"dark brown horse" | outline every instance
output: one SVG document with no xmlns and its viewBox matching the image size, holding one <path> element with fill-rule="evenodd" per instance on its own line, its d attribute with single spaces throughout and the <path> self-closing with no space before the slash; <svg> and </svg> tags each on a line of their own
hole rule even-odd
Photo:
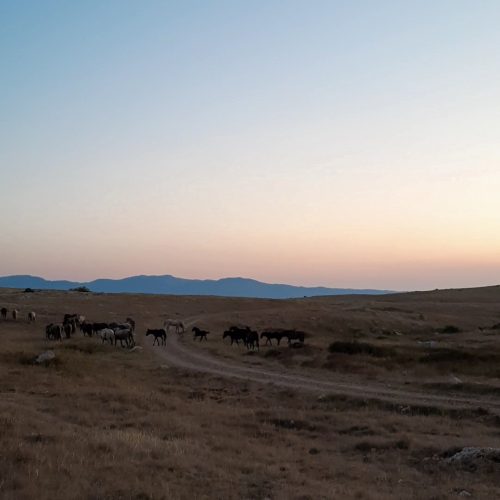
<svg viewBox="0 0 500 500">
<path fill-rule="evenodd" d="M 160 345 L 160 340 L 162 345 L 166 345 L 167 335 L 165 329 L 148 329 L 146 333 L 146 337 L 147 336 L 153 335 L 154 337 L 153 345 L 158 342 L 158 345 Z"/>
<path fill-rule="evenodd" d="M 273 345 L 272 340 L 276 340 L 277 341 L 277 345 L 280 345 L 280 343 L 284 335 L 284 334 L 283 330 L 279 329 L 281 330 L 267 330 L 261 333 L 260 337 L 261 339 L 266 338 L 266 345 Z"/>
</svg>

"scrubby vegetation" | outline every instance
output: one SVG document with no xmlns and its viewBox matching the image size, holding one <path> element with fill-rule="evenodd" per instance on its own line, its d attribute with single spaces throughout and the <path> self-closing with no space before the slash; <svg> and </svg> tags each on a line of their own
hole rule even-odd
<svg viewBox="0 0 500 500">
<path fill-rule="evenodd" d="M 449 334 L 460 333 L 461 329 L 456 326 L 452 325 L 446 325 L 445 327 L 437 329 L 438 333 L 447 334 Z"/>
<path fill-rule="evenodd" d="M 329 345 L 328 349 L 330 353 L 340 353 L 352 355 L 361 354 L 377 357 L 384 357 L 393 356 L 395 353 L 394 349 L 382 346 L 378 346 L 364 342 L 350 341 L 335 341 Z"/>
</svg>

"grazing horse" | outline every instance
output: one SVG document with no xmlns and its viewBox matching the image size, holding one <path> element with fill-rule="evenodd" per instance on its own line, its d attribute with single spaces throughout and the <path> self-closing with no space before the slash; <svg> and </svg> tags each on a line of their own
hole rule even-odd
<svg viewBox="0 0 500 500">
<path fill-rule="evenodd" d="M 7 308 L 3 307 L 0 311 L 0 312 L 2 319 L 6 320 L 7 318 L 8 311 Z"/>
<path fill-rule="evenodd" d="M 165 329 L 148 329 L 146 333 L 146 337 L 147 336 L 153 335 L 154 337 L 153 346 L 157 341 L 159 347 L 160 343 L 160 339 L 162 345 L 166 345 L 167 335 Z"/>
<path fill-rule="evenodd" d="M 177 334 L 180 335 L 184 334 L 185 330 L 185 326 L 183 322 L 180 320 L 171 319 L 167 319 L 164 323 L 164 327 L 167 333 L 169 332 L 170 327 L 174 327 Z"/>
<path fill-rule="evenodd" d="M 123 341 L 125 341 L 126 347 L 131 347 L 135 345 L 135 341 L 134 340 L 133 335 L 130 329 L 122 329 L 118 328 L 114 330 L 114 344 L 116 347 L 118 339 L 120 342 L 121 347 L 123 347 Z"/>
<path fill-rule="evenodd" d="M 19 310 L 18 309 L 14 309 L 12 312 L 12 316 L 13 320 L 17 320 L 19 312 Z"/>
<path fill-rule="evenodd" d="M 203 330 L 202 330 L 196 326 L 195 325 L 192 329 L 193 335 L 193 339 L 197 338 L 198 336 L 200 343 L 204 338 L 206 342 L 207 340 L 207 335 L 211 332 Z"/>
<path fill-rule="evenodd" d="M 35 322 L 36 320 L 36 313 L 34 311 L 30 311 L 28 314 L 28 318 L 29 322 Z"/>
</svg>

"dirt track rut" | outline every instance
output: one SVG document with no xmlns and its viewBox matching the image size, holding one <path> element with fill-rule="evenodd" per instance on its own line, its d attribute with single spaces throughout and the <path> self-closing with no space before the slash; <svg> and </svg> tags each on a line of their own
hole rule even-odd
<svg viewBox="0 0 500 500">
<path fill-rule="evenodd" d="M 335 380 L 335 374 L 330 379 L 308 376 L 293 372 L 276 369 L 271 370 L 255 366 L 245 366 L 223 360 L 188 346 L 184 340 L 172 334 L 168 336 L 167 348 L 153 348 L 155 354 L 165 360 L 169 366 L 174 366 L 193 371 L 201 372 L 223 377 L 276 385 L 281 387 L 325 394 L 342 395 L 362 399 L 373 399 L 406 405 L 425 406 L 434 406 L 442 408 L 483 408 L 500 415 L 500 400 L 493 398 L 435 394 L 411 390 L 406 386 L 388 385 L 362 380 L 347 382 L 343 380 Z M 185 324 L 190 326 L 200 318 L 192 318 Z"/>
</svg>

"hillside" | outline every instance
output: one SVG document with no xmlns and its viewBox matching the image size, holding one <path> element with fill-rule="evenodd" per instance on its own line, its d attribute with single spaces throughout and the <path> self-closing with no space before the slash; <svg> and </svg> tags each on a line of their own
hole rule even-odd
<svg viewBox="0 0 500 500">
<path fill-rule="evenodd" d="M 268 298 L 275 299 L 298 298 L 306 296 L 320 296 L 354 294 L 367 294 L 372 295 L 389 293 L 385 290 L 332 288 L 320 287 L 306 287 L 283 284 L 270 284 L 244 278 L 225 278 L 217 280 L 203 280 L 178 278 L 170 275 L 154 276 L 134 276 L 121 279 L 98 279 L 90 282 L 58 281 L 51 281 L 40 277 L 25 275 L 0 277 L 0 288 L 27 288 L 47 290 L 67 290 L 81 286 L 85 286 L 94 292 L 113 293 L 132 293 L 182 295 L 205 295 L 254 298 Z"/>
</svg>

